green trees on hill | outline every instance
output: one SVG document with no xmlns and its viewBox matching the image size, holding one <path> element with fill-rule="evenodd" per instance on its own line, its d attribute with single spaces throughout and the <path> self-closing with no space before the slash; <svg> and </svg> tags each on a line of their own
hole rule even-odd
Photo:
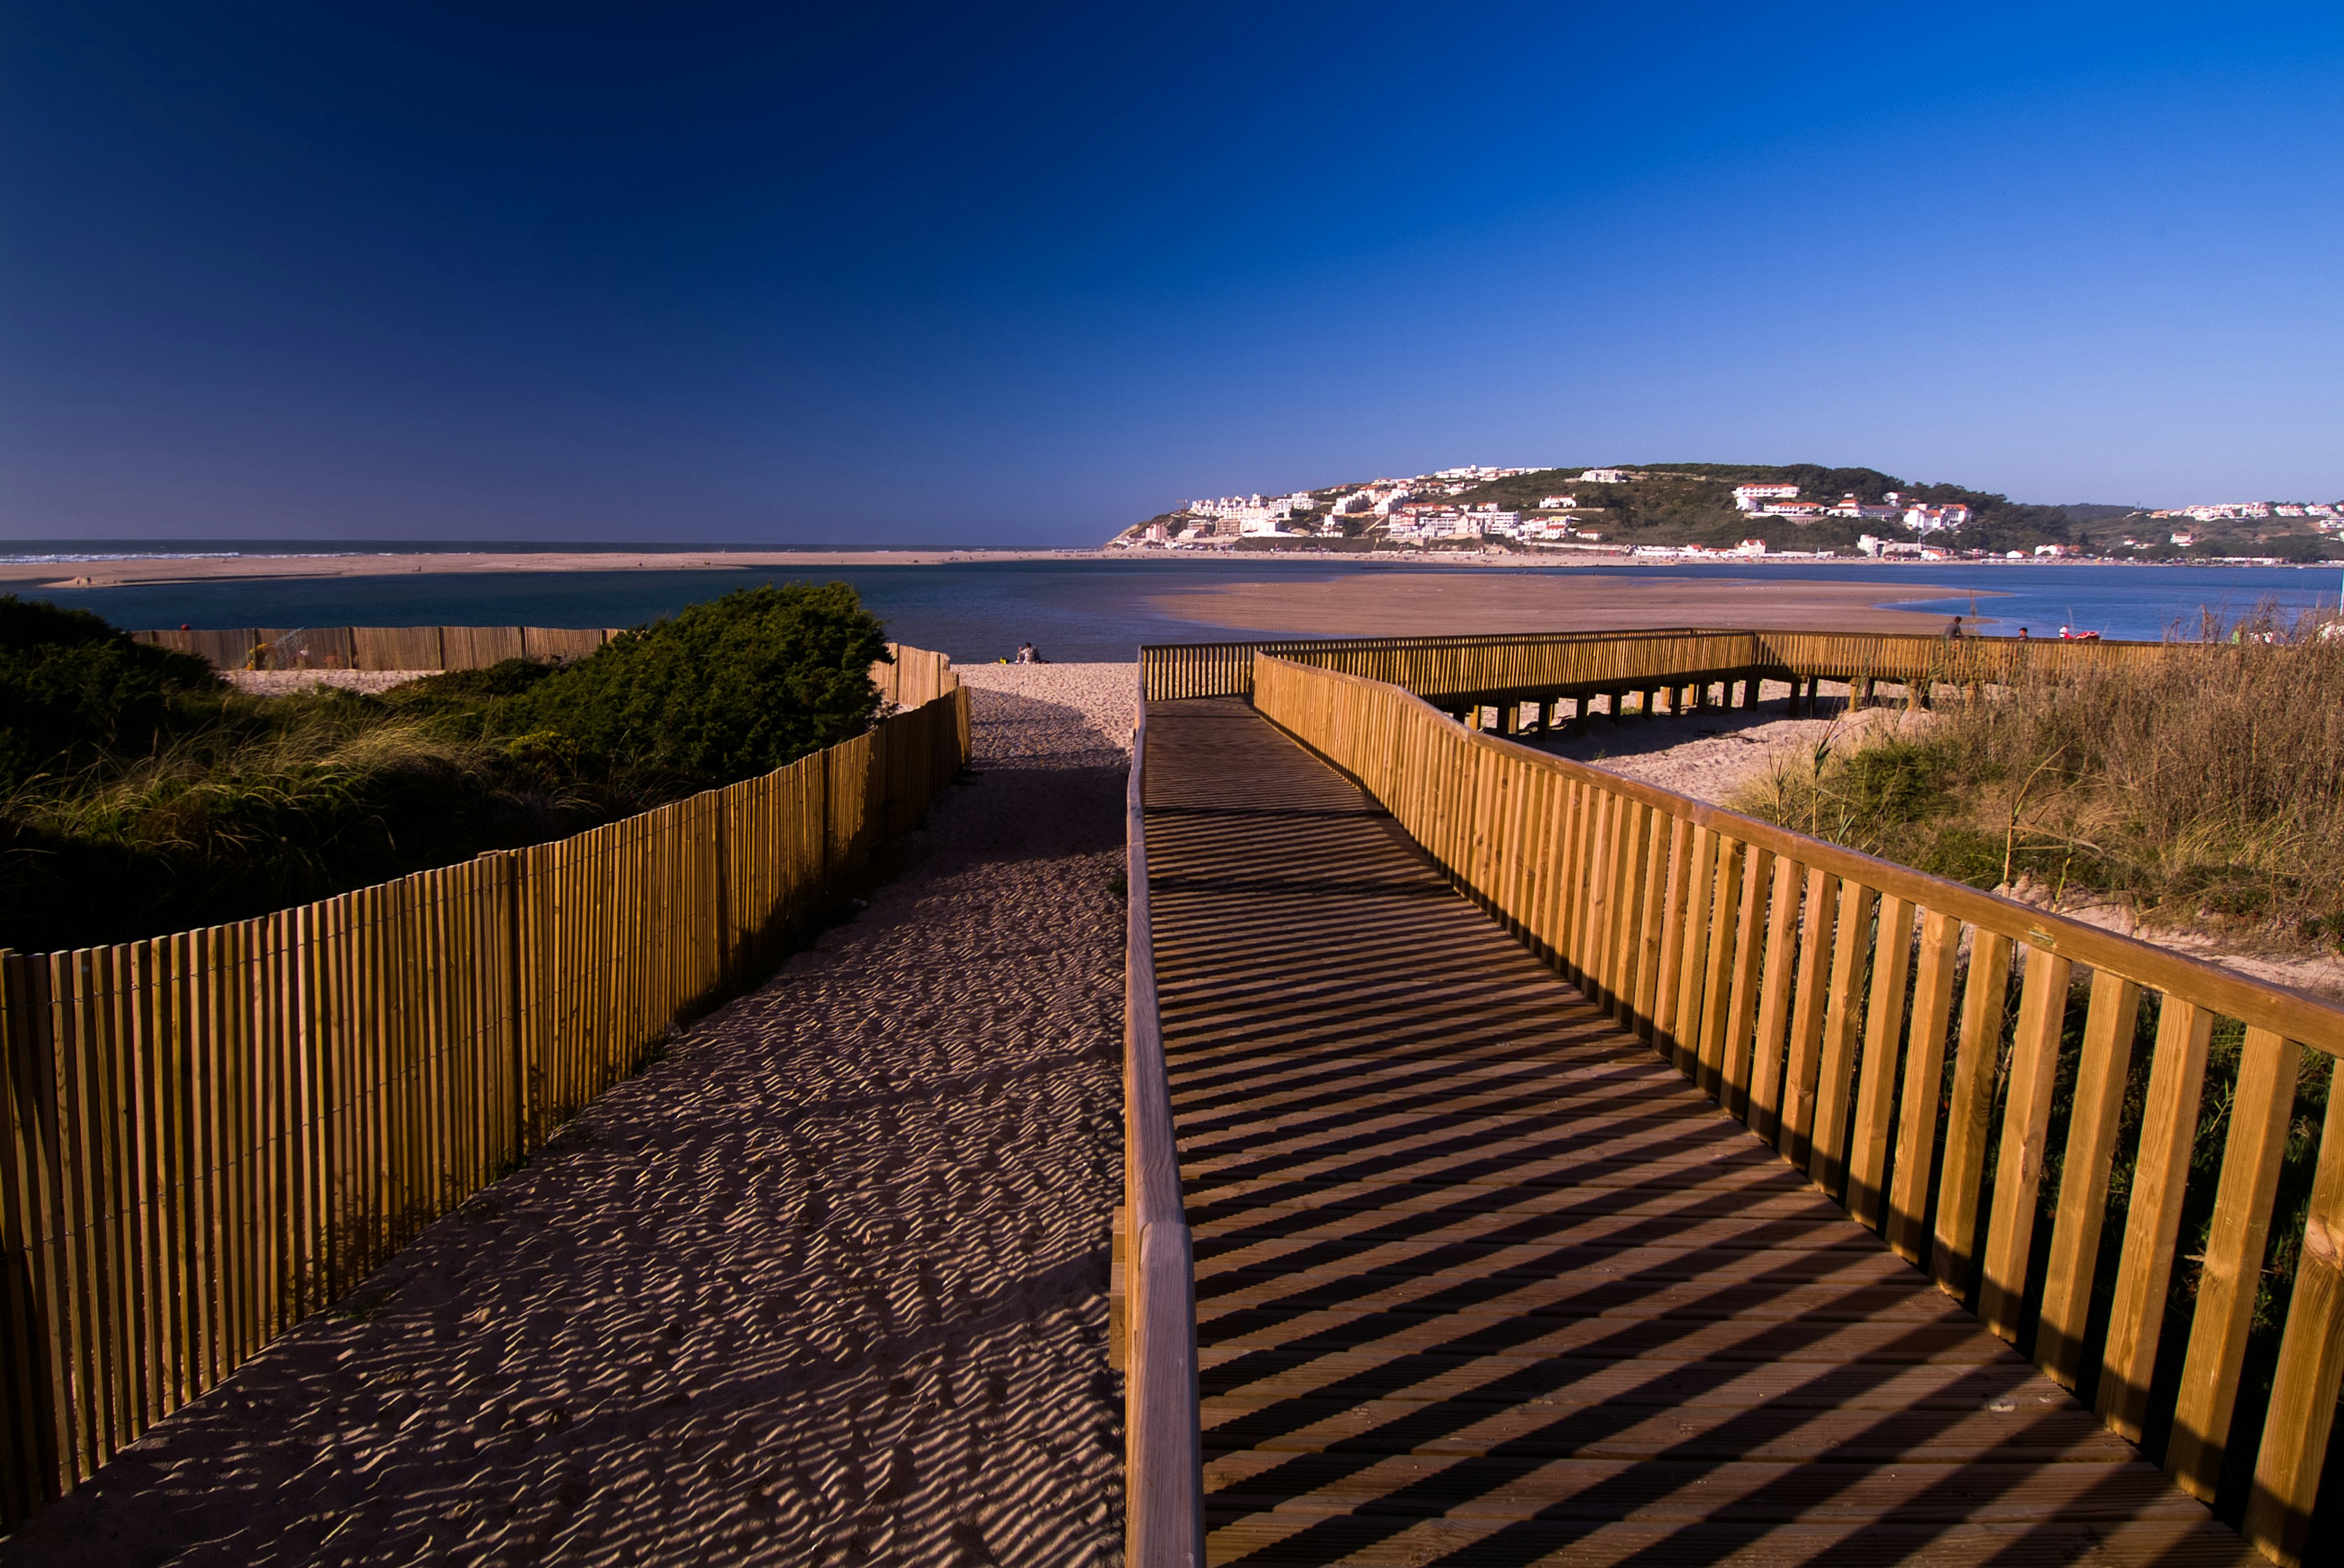
<svg viewBox="0 0 2344 1568">
<path fill-rule="evenodd" d="M 2016 503 L 2004 495 L 1948 484 L 1920 484 L 1873 469 L 1806 464 L 1761 465 L 1663 463 L 1633 466 L 1626 483 L 1580 483 L 1581 468 L 1566 466 L 1490 481 L 1458 498 L 1460 504 L 1527 508 L 1551 494 L 1571 493 L 1581 507 L 1603 513 L 1597 529 L 1626 542 L 1730 544 L 1744 537 L 1763 537 L 1772 548 L 1853 551 L 1859 533 L 1905 538 L 1902 523 L 1890 520 L 1761 518 L 1736 511 L 1731 491 L 1742 483 L 1797 485 L 1801 500 L 1834 502 L 1847 495 L 1877 505 L 1890 493 L 1935 505 L 1961 504 L 1972 508 L 1972 522 L 1948 541 L 1963 548 L 2003 550 L 2075 541 L 2076 520 L 2066 507 Z M 2090 507 L 2076 510 L 2102 517 L 2124 509 Z"/>
</svg>

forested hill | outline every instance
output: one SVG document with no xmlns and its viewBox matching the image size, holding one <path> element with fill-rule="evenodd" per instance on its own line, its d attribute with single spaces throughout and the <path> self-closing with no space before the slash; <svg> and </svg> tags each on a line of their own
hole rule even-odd
<svg viewBox="0 0 2344 1568">
<path fill-rule="evenodd" d="M 1569 464 L 1506 473 L 1493 468 L 1453 469 L 1407 478 L 1364 479 L 1276 496 L 1193 502 L 1129 527 L 1119 541 L 1205 542 L 1277 550 L 1301 537 L 1317 549 L 1367 550 L 1400 546 L 1443 549 L 1521 548 L 1563 540 L 1611 549 L 1660 546 L 1732 548 L 1746 539 L 1763 539 L 1770 551 L 1855 552 L 1862 537 L 1996 554 L 2055 544 L 2129 560 L 2249 555 L 2309 561 L 2344 556 L 2344 535 L 2336 535 L 2339 505 L 2264 507 L 2270 515 L 2161 520 L 2137 505 L 2103 503 L 2033 504 L 1951 483 L 1915 481 L 1873 468 L 1686 462 L 1622 466 Z M 1733 492 L 1741 485 L 1795 486 L 1801 515 L 1769 514 L 1738 510 Z M 1969 515 L 1825 516 L 1819 511 L 1848 498 L 1880 508 L 1894 492 L 1900 509 L 1965 507 Z"/>
<path fill-rule="evenodd" d="M 1782 517 L 1755 517 L 1736 511 L 1732 491 L 1743 484 L 1796 484 L 1801 500 L 1832 502 L 1850 494 L 1874 504 L 1894 490 L 1904 499 L 1933 505 L 1962 504 L 1972 508 L 1972 521 L 1958 532 L 1961 548 L 1999 551 L 2050 543 L 2093 544 L 2125 531 L 2109 524 L 2137 512 L 2132 506 L 2104 504 L 2046 505 L 2015 502 L 2003 494 L 1973 491 L 1955 484 L 1914 482 L 1877 470 L 1807 464 L 1758 465 L 1662 462 L 1622 470 L 1624 483 L 1582 483 L 1581 467 L 1556 468 L 1488 481 L 1456 498 L 1460 504 L 1530 508 L 1561 490 L 1574 496 L 1581 509 L 1601 511 L 1603 521 L 1589 523 L 1623 543 L 1733 543 L 1744 537 L 1764 537 L 1773 548 L 1852 550 L 1859 534 L 1902 531 L 1877 521 L 1824 518 L 1803 523 Z"/>
</svg>

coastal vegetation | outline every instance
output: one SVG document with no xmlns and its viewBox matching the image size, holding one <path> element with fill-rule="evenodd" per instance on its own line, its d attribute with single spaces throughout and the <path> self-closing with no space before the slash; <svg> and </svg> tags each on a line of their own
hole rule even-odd
<svg viewBox="0 0 2344 1568">
<path fill-rule="evenodd" d="M 880 707 L 868 666 L 887 657 L 883 629 L 845 583 L 743 590 L 621 634 L 591 656 L 560 667 L 520 661 L 421 679 L 373 696 L 330 689 L 271 699 L 239 694 L 202 661 L 137 643 L 95 615 L 0 595 L 0 946 L 39 951 L 117 941 L 261 914 L 482 853 L 555 838 L 783 764 L 864 731 Z"/>
<path fill-rule="evenodd" d="M 2127 903 L 2149 925 L 2224 930 L 2334 946 L 2344 943 L 2344 891 L 2333 873 L 2344 861 L 2344 639 L 2326 634 L 2332 622 L 2286 616 L 2268 607 L 2237 622 L 2208 622 L 2177 656 L 2142 664 L 2093 666 L 2056 677 L 2036 668 L 1975 701 L 1943 705 L 1922 725 L 1901 725 L 1861 744 L 1825 740 L 1794 767 L 1776 771 L 1740 804 L 1784 825 L 1980 887 L 2023 886 L 2057 904 L 2083 897 Z"/>
<path fill-rule="evenodd" d="M 2039 670 L 1875 737 L 1844 745 L 1829 737 L 1733 804 L 1780 824 L 1985 888 L 2003 887 L 2059 905 L 2115 901 L 2130 906 L 2147 926 L 2220 935 L 2230 944 L 2295 951 L 2344 949 L 2344 891 L 2334 872 L 2344 861 L 2344 639 L 2326 634 L 2335 622 L 2286 617 L 2267 607 L 2238 622 L 2208 622 L 2177 656 L 2145 665 L 2095 668 L 2055 679 Z M 2251 1425 L 2269 1398 L 2281 1324 L 2305 1242 L 2308 1205 L 2333 1074 L 2324 1053 L 2305 1047 L 2277 1182 L 2269 1243 L 2241 1377 L 2240 1407 Z M 2186 1323 L 2196 1303 L 2245 1039 L 2243 1025 L 2221 1020 L 2211 1041 L 2167 1308 L 2170 1323 Z M 2049 1232 L 2082 1055 L 2089 984 L 2079 976 L 2068 1006 L 2051 1112 L 2036 1235 Z M 2106 1200 L 2108 1233 L 2117 1233 L 2132 1195 L 2135 1151 L 2147 1107 L 2155 1009 L 2142 1010 Z M 2095 1290 L 2104 1304 L 2114 1293 L 2115 1256 L 2102 1257 Z M 2160 1389 L 2179 1376 L 2178 1363 L 2159 1369 Z M 2152 1426 L 2147 1447 L 2157 1452 L 2166 1434 Z M 2242 1492 L 2243 1472 L 2225 1483 Z"/>
<path fill-rule="evenodd" d="M 1854 552 L 1861 533 L 1906 538 L 1903 525 L 1889 521 L 1825 518 L 1805 521 L 1739 512 L 1733 502 L 1732 487 L 1743 484 L 1795 484 L 1802 498 L 1829 502 L 1849 494 L 1866 503 L 1879 503 L 1890 491 L 1912 503 L 1970 506 L 1974 520 L 1961 531 L 1960 547 L 2001 551 L 2086 542 L 2087 522 L 2131 514 L 2128 507 L 2102 505 L 2047 506 L 2014 502 L 2004 495 L 1945 483 L 1918 484 L 1874 469 L 1809 464 L 1758 465 L 1665 462 L 1625 470 L 1622 483 L 1579 484 L 1575 469 L 1548 470 L 1491 481 L 1458 498 L 1460 504 L 1528 506 L 1561 488 L 1602 515 L 1589 524 L 1620 542 L 1732 545 L 1745 538 L 1763 538 L 1771 549 Z"/>
</svg>

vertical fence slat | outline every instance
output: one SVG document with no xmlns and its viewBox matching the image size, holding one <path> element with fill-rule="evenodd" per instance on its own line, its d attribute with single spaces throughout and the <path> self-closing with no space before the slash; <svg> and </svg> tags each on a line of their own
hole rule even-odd
<svg viewBox="0 0 2344 1568">
<path fill-rule="evenodd" d="M 2058 1197 L 2036 1344 L 2036 1363 L 2062 1386 L 2073 1389 L 2078 1380 L 2108 1189 L 2137 1024 L 2141 991 L 2137 984 L 2105 969 L 2094 974 L 2070 1120 L 2065 1144 Z"/>
<path fill-rule="evenodd" d="M 1929 1233 L 1933 1167 L 1936 1145 L 1945 1046 L 1950 1025 L 1961 926 L 1956 917 L 1936 911 L 1925 911 L 1899 1118 L 1887 1239 L 1894 1251 L 1916 1265 L 1923 1260 Z"/>
<path fill-rule="evenodd" d="M 2007 1104 L 2003 1119 L 1979 1310 L 1989 1330 L 2015 1342 L 2020 1330 L 2040 1184 L 2046 1163 L 2054 1085 L 2072 968 L 2070 962 L 2043 948 L 2028 948 L 2018 1024 L 2011 1052 Z"/>
<path fill-rule="evenodd" d="M 2302 1563 L 2344 1371 L 2344 1097 L 2331 1080 L 2302 1249 L 2274 1375 L 2273 1389 L 2245 1520 L 2245 1534 L 2264 1553 L 2289 1568 Z"/>
<path fill-rule="evenodd" d="M 1891 895 L 1880 898 L 1875 924 L 1869 1003 L 1863 1037 L 1863 1055 L 1847 1160 L 1847 1206 L 1857 1222 L 1877 1231 L 1884 1222 L 1890 1132 L 1914 937 L 1912 904 Z"/>
<path fill-rule="evenodd" d="M 1774 860 L 1763 954 L 1763 981 L 1751 1069 L 1748 1123 L 1753 1132 L 1769 1143 L 1778 1143 L 1781 1122 L 1783 1059 L 1796 961 L 1795 938 L 1802 902 L 1803 866 L 1785 855 Z"/>
<path fill-rule="evenodd" d="M 2300 1056 L 2297 1046 L 2268 1029 L 2249 1028 L 2244 1039 L 2212 1219 L 2198 1281 L 2197 1306 L 2166 1456 L 2166 1469 L 2183 1488 L 2203 1501 L 2212 1501 L 2218 1482 L 2262 1272 L 2266 1243 L 2299 1076 Z"/>
<path fill-rule="evenodd" d="M 1976 1228 L 1999 1061 L 2002 1027 L 2014 942 L 2004 934 L 1974 929 L 1969 967 L 1965 985 L 1961 1030 L 1951 1088 L 1931 1270 L 1939 1287 L 1959 1300 L 1965 1297 L 1975 1256 Z"/>
<path fill-rule="evenodd" d="M 1821 1073 L 1820 1051 L 1826 1008 L 1825 965 L 1831 951 L 1839 880 L 1820 868 L 1810 868 L 1805 882 L 1792 1021 L 1786 1047 L 1781 1137 L 1778 1145 L 1789 1163 L 1803 1169 L 1809 1164 Z"/>
<path fill-rule="evenodd" d="M 1842 880 L 1824 1027 L 1808 1168 L 1809 1178 L 1827 1192 L 1837 1196 L 1843 1186 L 1850 1112 L 1857 1086 L 1854 1081 L 1857 1026 L 1861 1015 L 1864 947 L 1872 932 L 1875 895 L 1860 883 Z"/>
<path fill-rule="evenodd" d="M 2167 996 L 2163 1001 L 2133 1175 L 2118 1271 L 2096 1401 L 2096 1411 L 2107 1424 L 2134 1443 L 2141 1441 L 2157 1359 L 2208 1055 L 2212 1016 L 2194 1005 Z"/>
<path fill-rule="evenodd" d="M 1763 938 L 1770 895 L 1776 878 L 1774 855 L 1761 846 L 1748 846 L 1736 926 L 1733 976 L 1728 1001 L 1723 1054 L 1724 1097 L 1720 1103 L 1733 1115 L 1746 1119 L 1750 1100 L 1753 1048 L 1765 945 Z"/>
</svg>

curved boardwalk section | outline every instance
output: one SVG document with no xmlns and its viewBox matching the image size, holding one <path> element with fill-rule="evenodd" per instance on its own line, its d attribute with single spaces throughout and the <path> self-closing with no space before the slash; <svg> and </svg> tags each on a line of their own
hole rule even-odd
<svg viewBox="0 0 2344 1568">
<path fill-rule="evenodd" d="M 2260 1563 L 2237 1537 L 1707 1099 L 1453 891 L 1374 801 L 1232 698 L 1150 703 L 1148 847 L 1164 1028 L 1195 1247 L 1210 1557 L 1217 1563 Z"/>
<path fill-rule="evenodd" d="M 1119 1186 L 1123 758 L 1066 703 L 978 693 L 979 780 L 939 802 L 918 864 L 758 990 L 698 1023 L 649 1071 L 608 1091 L 538 1158 L 422 1234 L 338 1309 L 294 1329 L 209 1395 L 165 1420 L 84 1487 L 0 1543 L 0 1562 L 66 1564 L 425 1563 L 1108 1563 L 1119 1553 L 1120 1411 L 1106 1346 L 1109 1220 Z"/>
</svg>

